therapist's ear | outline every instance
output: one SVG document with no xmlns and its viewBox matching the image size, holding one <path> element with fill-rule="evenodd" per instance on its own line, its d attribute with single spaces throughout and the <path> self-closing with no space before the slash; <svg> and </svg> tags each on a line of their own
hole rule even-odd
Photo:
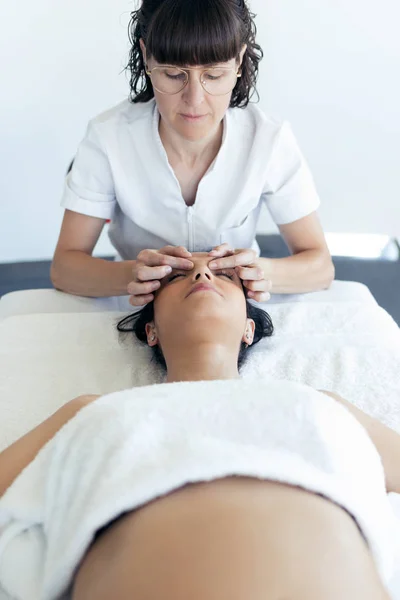
<svg viewBox="0 0 400 600">
<path fill-rule="evenodd" d="M 147 337 L 147 342 L 150 347 L 156 346 L 158 344 L 158 340 L 154 322 L 153 321 L 151 322 L 146 324 L 145 329 Z"/>
<path fill-rule="evenodd" d="M 146 48 L 144 41 L 142 38 L 140 38 L 139 43 L 140 43 L 140 47 L 142 52 L 144 64 L 147 65 L 147 61 Z"/>
<path fill-rule="evenodd" d="M 243 342 L 248 346 L 252 345 L 254 339 L 255 327 L 255 323 L 253 319 L 248 318 L 246 321 L 246 325 L 244 333 L 242 338 L 242 342 Z"/>
<path fill-rule="evenodd" d="M 239 55 L 239 59 L 238 61 L 240 67 L 242 64 L 244 55 L 247 49 L 247 46 L 248 45 L 244 44 L 241 51 Z"/>
</svg>

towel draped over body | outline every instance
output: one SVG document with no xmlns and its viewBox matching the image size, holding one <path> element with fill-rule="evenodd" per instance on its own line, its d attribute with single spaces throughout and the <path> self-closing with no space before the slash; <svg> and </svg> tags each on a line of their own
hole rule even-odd
<svg viewBox="0 0 400 600">
<path fill-rule="evenodd" d="M 17 478 L 0 500 L 0 585 L 16 600 L 54 600 L 66 597 L 76 569 L 99 529 L 120 515 L 192 482 L 208 481 L 232 475 L 243 475 L 290 484 L 323 495 L 352 515 L 366 540 L 384 583 L 393 575 L 393 527 L 398 527 L 386 493 L 383 467 L 378 453 L 366 431 L 348 410 L 331 398 L 303 384 L 271 379 L 257 381 L 238 379 L 225 381 L 187 382 L 154 385 L 108 394 L 85 407 L 50 440 L 33 461 Z"/>
</svg>

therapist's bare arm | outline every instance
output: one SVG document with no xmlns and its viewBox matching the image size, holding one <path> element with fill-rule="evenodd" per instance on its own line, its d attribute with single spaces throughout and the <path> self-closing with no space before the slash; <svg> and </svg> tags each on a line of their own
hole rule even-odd
<svg viewBox="0 0 400 600">
<path fill-rule="evenodd" d="M 400 436 L 398 433 L 362 411 L 338 395 L 328 391 L 320 390 L 324 393 L 330 396 L 346 407 L 356 418 L 366 430 L 380 455 L 385 473 L 387 492 L 393 492 L 400 493 Z"/>
<path fill-rule="evenodd" d="M 57 289 L 71 294 L 92 297 L 101 297 L 127 295 L 127 287 L 132 278 L 132 271 L 136 261 L 113 262 L 91 256 L 106 221 L 101 219 L 66 210 L 64 216 L 60 234 L 53 260 L 50 274 L 53 285 Z"/>
<path fill-rule="evenodd" d="M 76 398 L 64 405 L 59 409 L 45 421 L 0 453 L 0 498 L 26 466 L 32 462 L 42 447 L 70 420 L 85 406 L 98 398 L 98 395 L 85 395 Z"/>
<path fill-rule="evenodd" d="M 334 278 L 335 272 L 334 267 L 321 225 L 316 212 L 294 222 L 278 227 L 292 255 L 288 257 L 275 259 L 267 258 L 259 258 L 259 263 L 265 273 L 265 278 L 272 282 L 271 293 L 279 294 L 305 293 L 329 288 Z"/>
</svg>

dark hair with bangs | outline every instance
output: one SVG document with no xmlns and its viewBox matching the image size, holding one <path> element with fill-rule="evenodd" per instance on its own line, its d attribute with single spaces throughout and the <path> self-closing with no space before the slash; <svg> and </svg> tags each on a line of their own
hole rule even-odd
<svg viewBox="0 0 400 600">
<path fill-rule="evenodd" d="M 242 367 L 246 359 L 251 348 L 262 339 L 273 335 L 274 328 L 271 318 L 267 312 L 253 305 L 246 298 L 246 308 L 247 318 L 253 319 L 255 323 L 255 328 L 253 341 L 252 345 L 248 347 L 244 342 L 241 342 L 238 354 L 238 370 Z M 138 340 L 147 344 L 146 324 L 154 321 L 154 300 L 148 304 L 140 311 L 129 315 L 118 322 L 117 327 L 118 331 L 124 334 L 133 332 Z M 154 362 L 164 370 L 167 370 L 166 362 L 161 347 L 157 345 L 152 348 L 153 355 L 152 358 Z"/>
<path fill-rule="evenodd" d="M 144 40 L 148 57 L 152 55 L 160 64 L 171 64 L 179 66 L 204 65 L 226 62 L 234 58 L 238 60 L 244 44 L 248 46 L 242 61 L 241 74 L 232 93 L 230 107 L 246 107 L 255 92 L 258 96 L 256 88 L 259 62 L 263 56 L 262 48 L 255 42 L 256 30 L 254 15 L 249 10 L 244 0 L 142 0 L 141 7 L 132 13 L 128 29 L 130 41 L 132 45 L 126 70 L 130 71 L 130 99 L 132 103 L 147 102 L 155 96 L 150 78 L 147 74 L 140 46 L 140 39 Z"/>
</svg>

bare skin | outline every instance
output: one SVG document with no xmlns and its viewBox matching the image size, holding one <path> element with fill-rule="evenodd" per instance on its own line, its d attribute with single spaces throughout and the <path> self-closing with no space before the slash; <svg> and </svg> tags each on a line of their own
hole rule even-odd
<svg viewBox="0 0 400 600">
<path fill-rule="evenodd" d="M 366 544 L 352 518 L 341 508 L 326 499 L 295 487 L 243 477 L 228 477 L 221 480 L 189 485 L 123 516 L 100 535 L 86 555 L 77 573 L 72 600 L 129 600 L 249 600 L 389 600 Z"/>
</svg>

